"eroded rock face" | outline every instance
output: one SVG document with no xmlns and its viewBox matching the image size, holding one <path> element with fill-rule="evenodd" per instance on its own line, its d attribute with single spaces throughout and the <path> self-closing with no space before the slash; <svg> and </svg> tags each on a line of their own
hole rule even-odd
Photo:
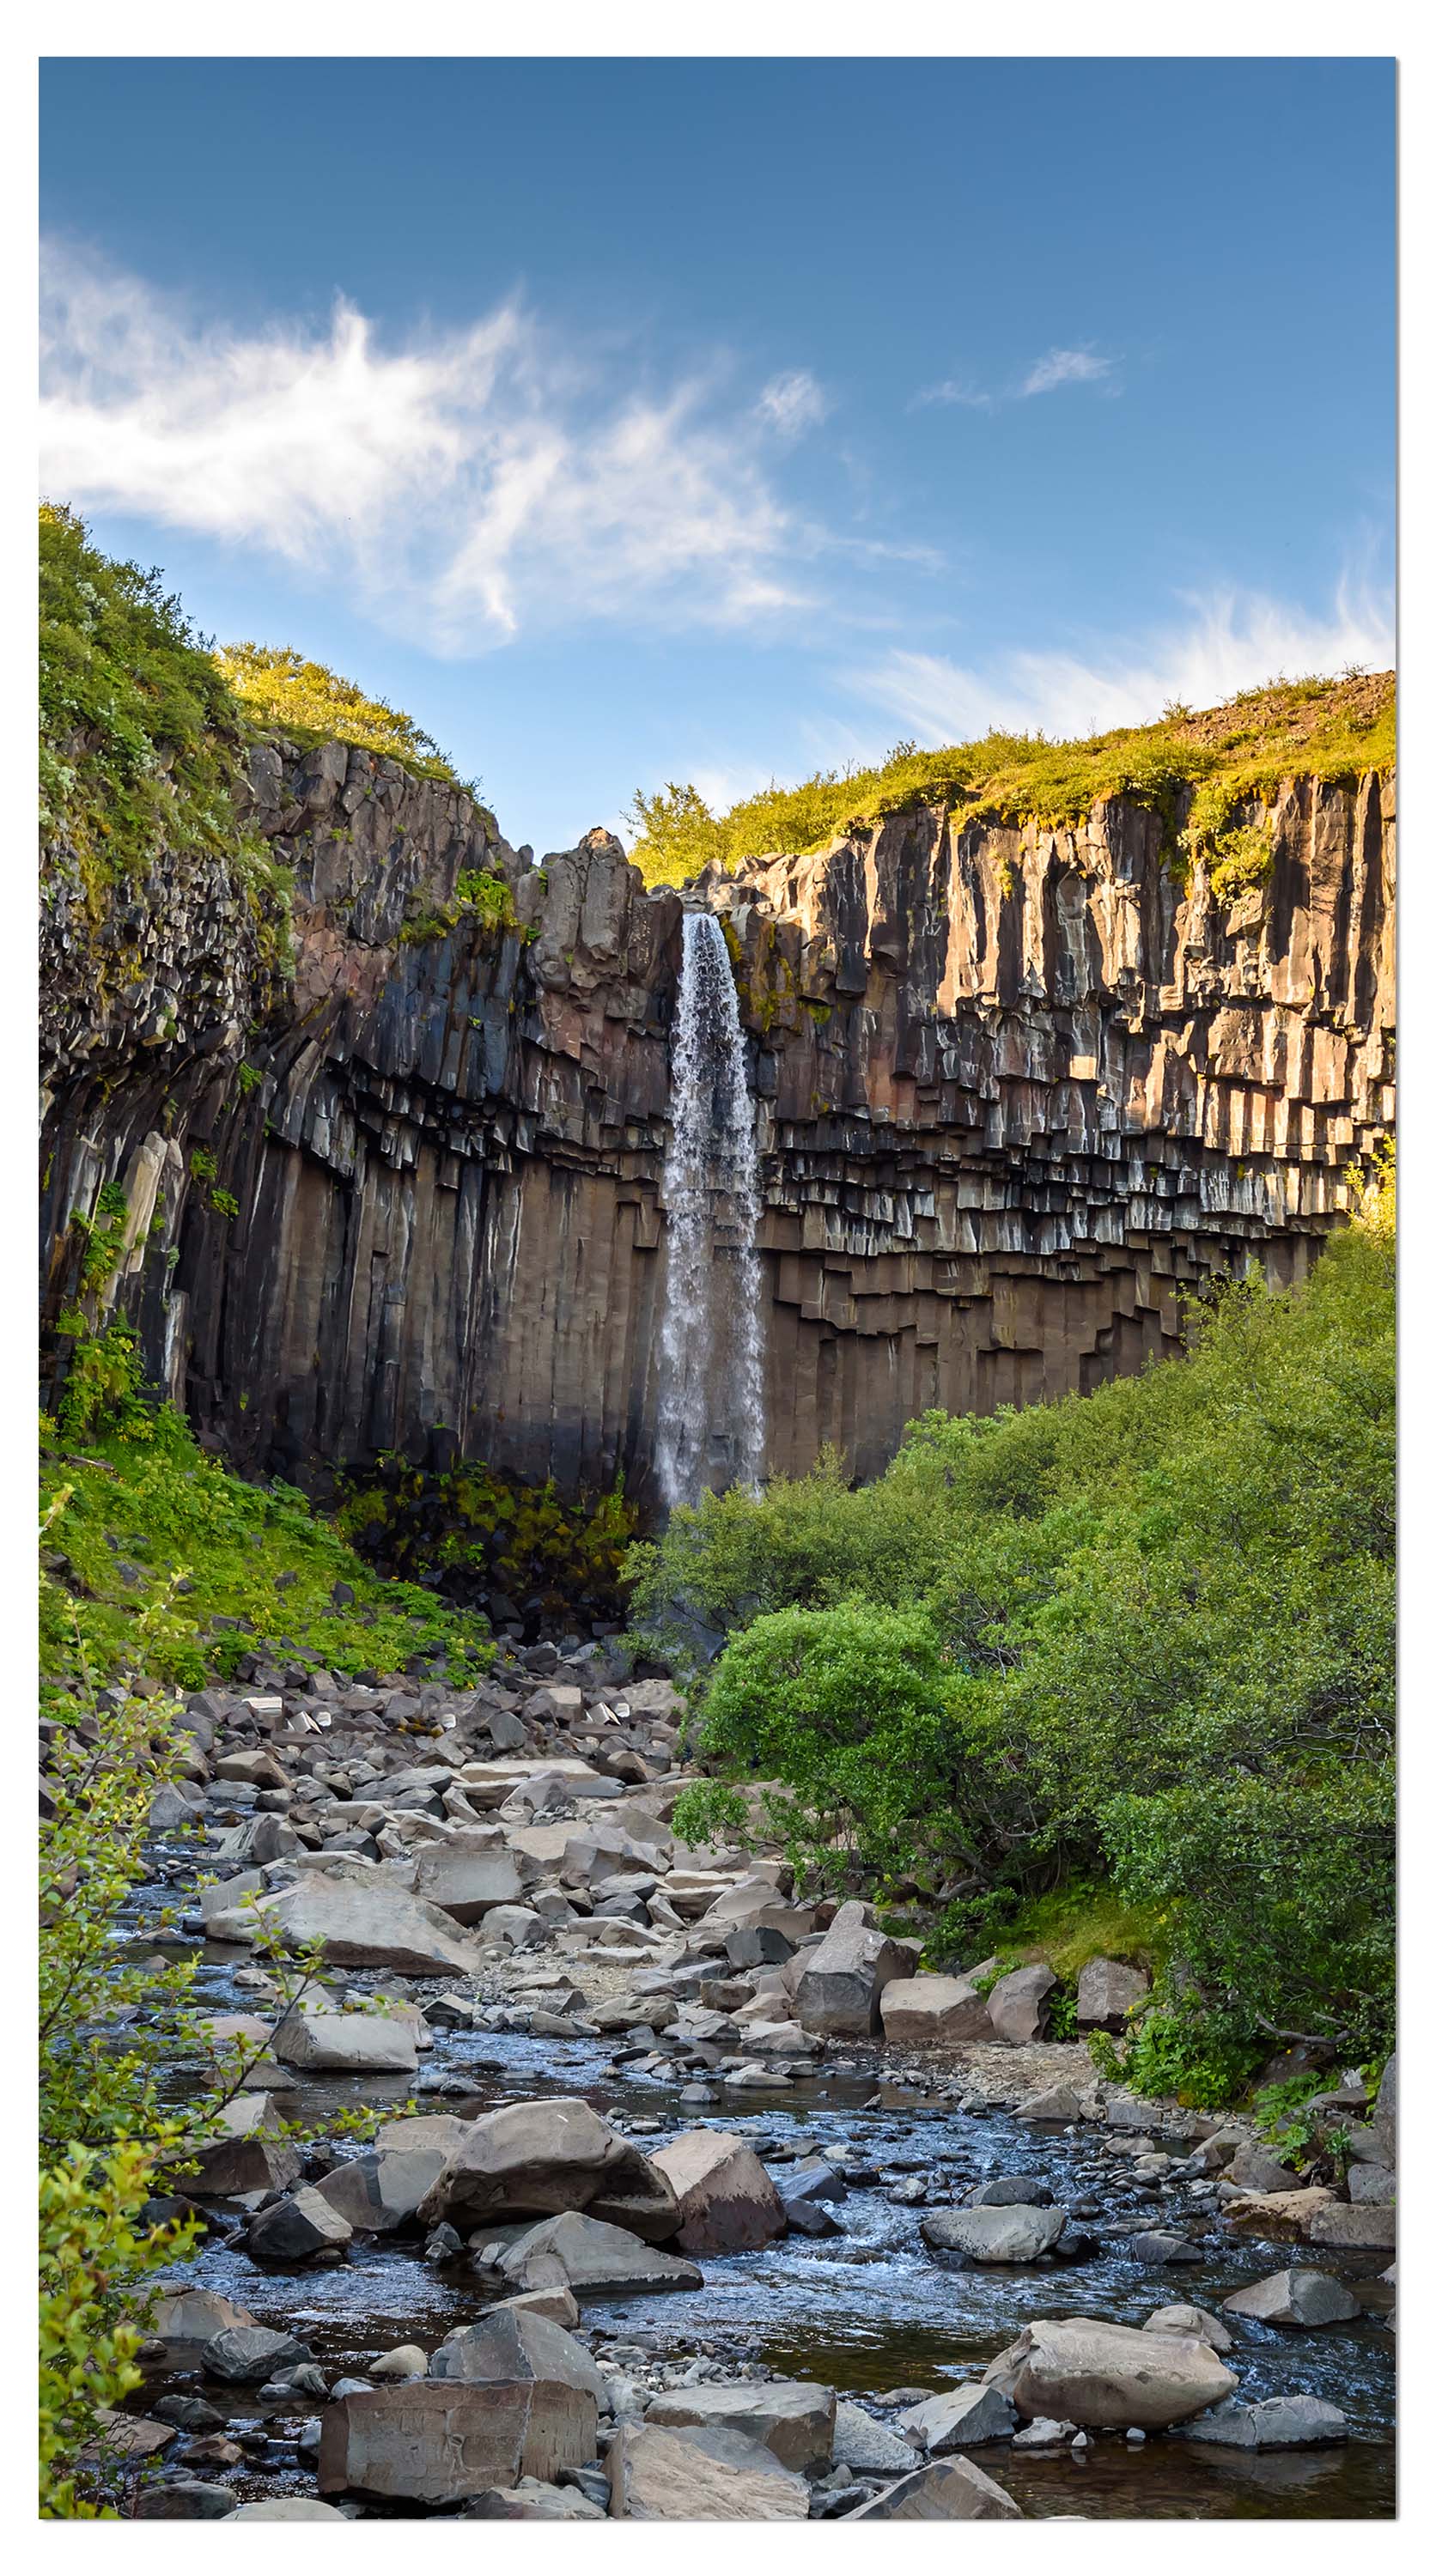
<svg viewBox="0 0 1436 2576">
<path fill-rule="evenodd" d="M 659 1197 L 682 903 L 670 888 L 649 892 L 604 831 L 530 870 L 470 800 L 365 753 L 333 746 L 254 754 L 247 822 L 295 872 L 296 977 L 288 990 L 265 962 L 242 889 L 219 859 L 168 864 L 93 949 L 58 881 L 50 886 L 42 959 L 47 1314 L 71 1295 L 80 1248 L 69 1217 L 118 1180 L 132 1210 L 113 1295 L 140 1330 L 147 1371 L 247 1468 L 309 1480 L 388 1447 L 436 1465 L 469 1454 L 517 1476 L 645 1488 L 653 1447 L 664 1222 Z M 1391 1118 L 1393 787 L 1371 776 L 1354 788 L 1298 780 L 1274 798 L 1270 881 L 1222 903 L 1199 866 L 1186 890 L 1172 873 L 1157 815 L 1119 798 L 1064 830 L 961 823 L 926 807 L 861 830 L 818 857 L 767 859 L 698 889 L 728 924 L 758 1115 L 771 1442 L 768 1469 L 801 1470 L 835 1437 L 864 1476 L 890 1457 L 905 1422 L 932 1405 L 978 1412 L 1085 1388 L 1177 1345 L 1180 1290 L 1257 1253 L 1278 1281 L 1298 1277 L 1359 1188 L 1361 1164 Z M 496 934 L 455 904 L 460 873 L 479 867 L 511 886 L 519 928 Z"/>
</svg>

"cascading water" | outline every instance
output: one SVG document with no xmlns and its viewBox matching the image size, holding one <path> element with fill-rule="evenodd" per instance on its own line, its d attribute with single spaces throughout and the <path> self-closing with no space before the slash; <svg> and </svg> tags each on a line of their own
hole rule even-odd
<svg viewBox="0 0 1436 2576">
<path fill-rule="evenodd" d="M 712 915 L 692 910 L 684 915 L 682 967 L 673 1045 L 671 1134 L 663 1168 L 662 1195 L 667 1215 L 667 1279 L 659 1349 L 659 1407 L 656 1466 L 662 1496 L 669 1505 L 695 1501 L 703 1488 L 760 1482 L 764 1453 L 762 1313 L 756 1235 L 760 1209 L 753 1104 L 748 1095 L 736 989 L 723 929 Z"/>
</svg>

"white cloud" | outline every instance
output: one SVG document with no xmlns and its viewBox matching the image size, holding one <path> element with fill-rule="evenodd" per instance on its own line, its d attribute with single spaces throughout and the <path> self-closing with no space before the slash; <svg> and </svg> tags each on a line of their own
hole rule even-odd
<svg viewBox="0 0 1436 2576">
<path fill-rule="evenodd" d="M 1111 361 L 1087 349 L 1053 348 L 1030 368 L 1019 389 L 1024 398 L 1048 392 L 1068 384 L 1096 382 L 1111 375 Z"/>
<path fill-rule="evenodd" d="M 247 333 L 190 320 L 140 282 L 60 251 L 46 260 L 42 458 L 45 490 L 82 508 L 135 514 L 223 541 L 257 546 L 344 583 L 369 614 L 441 651 L 460 652 L 551 621 L 610 617 L 722 628 L 767 619 L 812 604 L 812 565 L 831 540 L 783 501 L 762 463 L 763 424 L 789 435 L 821 415 L 822 389 L 802 373 L 774 379 L 755 415 L 720 405 L 714 383 L 693 377 L 656 396 L 620 387 L 512 302 L 467 328 L 387 347 L 363 315 L 341 300 L 322 329 L 284 323 Z"/>
<path fill-rule="evenodd" d="M 912 399 L 908 407 L 914 409 L 932 406 L 957 406 L 979 409 L 993 409 L 998 397 L 959 379 L 947 379 L 919 391 Z"/>
<path fill-rule="evenodd" d="M 776 376 L 764 387 L 756 407 L 758 417 L 785 439 L 795 439 L 825 420 L 831 407 L 827 395 L 813 376 L 805 370 L 795 370 Z"/>
<path fill-rule="evenodd" d="M 1279 676 L 1335 675 L 1352 665 L 1383 669 L 1394 661 L 1394 623 L 1389 596 L 1343 581 L 1327 616 L 1316 615 L 1258 594 L 1231 591 L 1188 603 L 1188 621 L 1146 636 L 1134 649 L 1010 651 L 983 665 L 962 665 L 921 653 L 895 652 L 881 666 L 851 674 L 851 685 L 929 743 L 961 741 L 995 729 L 1069 737 L 1154 720 L 1169 701 L 1200 707 L 1221 703 L 1241 690 Z"/>
<path fill-rule="evenodd" d="M 1054 348 L 1032 363 L 1025 374 L 998 390 L 987 390 L 966 377 L 947 378 L 916 393 L 907 407 L 911 410 L 932 406 L 953 406 L 992 411 L 1007 403 L 1056 390 L 1064 385 L 1101 382 L 1110 394 L 1120 389 L 1112 378 L 1113 361 L 1087 348 L 1070 349 Z"/>
</svg>

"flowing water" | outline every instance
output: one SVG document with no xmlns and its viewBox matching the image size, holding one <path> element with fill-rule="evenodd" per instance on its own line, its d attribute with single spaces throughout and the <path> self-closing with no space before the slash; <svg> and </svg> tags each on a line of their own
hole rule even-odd
<svg viewBox="0 0 1436 2576">
<path fill-rule="evenodd" d="M 863 2174 L 836 2211 L 842 2233 L 822 2239 L 791 2235 L 755 2252 L 703 2259 L 704 2291 L 584 2303 L 584 2326 L 664 2354 L 746 2359 L 859 2396 L 968 2378 L 1030 2319 L 1080 2313 L 1138 2326 L 1156 2305 L 1179 2299 L 1212 2308 L 1243 2281 L 1260 2279 L 1294 2259 L 1290 2248 L 1218 2238 L 1195 2266 L 1163 2271 L 1119 2239 L 1096 2243 L 1085 2260 L 969 2268 L 928 2251 L 918 2231 L 922 2211 L 888 2196 L 896 2177 L 920 2172 L 934 2201 L 957 2200 L 992 2173 L 1032 2172 L 1063 2202 L 1099 2194 L 1106 2211 L 1169 2225 L 1180 2211 L 1101 2159 L 1101 2131 L 1040 2129 L 996 2111 L 976 2115 L 924 2096 L 917 2081 L 875 2083 L 875 2065 L 849 2065 L 761 2094 L 731 2094 L 701 2118 L 741 2133 L 772 2162 L 831 2146 L 859 2151 Z M 1354 2438 L 1328 2451 L 1250 2454 L 1157 2437 L 1138 2449 L 1104 2438 L 1086 2458 L 984 2451 L 980 2460 L 1034 2517 L 1387 2519 L 1394 2511 L 1392 2292 L 1369 2276 L 1379 2258 L 1321 2253 L 1320 2266 L 1352 2284 L 1363 2313 L 1349 2323 L 1297 2335 L 1243 2322 L 1236 2354 L 1244 2400 L 1305 2390 L 1344 2409 Z M 210 2239 L 188 2276 L 240 2302 L 262 2322 L 299 2332 L 323 2364 L 353 2367 L 404 2341 L 431 2349 L 452 2327 L 473 2321 L 500 2292 L 467 2264 L 426 2261 L 419 2241 L 369 2240 L 333 2269 L 260 2269 L 234 2246 Z M 305 2116 L 421 2093 L 426 2109 L 463 2095 L 488 2107 L 548 2094 L 580 2095 L 620 2123 L 652 2118 L 662 2129 L 641 2141 L 650 2150 L 695 2123 L 675 2080 L 613 2063 L 613 2044 L 488 2030 L 438 2033 L 420 2077 L 315 2078 L 302 2087 Z M 246 1954 L 210 1944 L 199 1948 L 199 1994 L 210 2012 L 253 2008 L 233 1977 Z M 240 2485 L 271 2493 L 308 2484 L 280 2443 Z M 172 1887 L 141 1890 L 129 1927 L 147 1952 L 157 1945 L 145 1928 Z M 239 2390 L 232 2396 L 258 2432 L 285 2407 Z M 200 2060 L 172 2070 L 176 2100 L 200 2082 Z M 383 1981 L 348 1971 L 354 1988 Z"/>
<path fill-rule="evenodd" d="M 712 915 L 691 910 L 684 915 L 682 966 L 673 1043 L 671 1133 L 663 1169 L 662 1195 L 667 1217 L 666 1291 L 659 1347 L 660 1394 L 656 1462 L 660 1490 L 667 1505 L 694 1502 L 705 1486 L 754 1485 L 761 1479 L 764 1449 L 762 1287 L 755 1239 L 760 1209 L 753 1103 L 748 1093 L 736 988 L 723 928 Z"/>
</svg>

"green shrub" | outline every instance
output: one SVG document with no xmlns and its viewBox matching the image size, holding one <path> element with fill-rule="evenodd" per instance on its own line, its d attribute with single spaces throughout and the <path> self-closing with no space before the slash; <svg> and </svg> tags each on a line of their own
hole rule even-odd
<svg viewBox="0 0 1436 2576">
<path fill-rule="evenodd" d="M 752 1839 L 749 1811 L 741 1792 L 732 1784 L 715 1781 L 692 1785 L 675 1800 L 671 1821 L 674 1836 L 689 1846 L 742 1844 Z"/>
<path fill-rule="evenodd" d="M 1395 1430 L 1394 1209 L 1386 1185 L 1327 1247 L 1305 1286 L 1274 1294 L 1253 1277 L 1191 1308 L 1188 1353 L 1085 1396 L 983 1420 L 923 1417 L 884 1476 L 856 1491 L 830 1457 L 813 1476 L 675 1513 L 663 1540 L 633 1551 L 635 1626 L 657 1640 L 728 1641 L 706 1687 L 701 1740 L 710 1757 L 785 1781 L 793 1855 L 814 1868 L 826 1849 L 847 1868 L 938 1879 L 928 1953 L 961 1961 L 1014 1937 L 1047 1956 L 1032 1910 L 1085 1883 L 1099 1924 L 1125 1911 L 1142 1955 L 1181 1958 L 1191 1986 L 1175 2022 L 1153 2021 L 1138 2065 L 1154 2078 L 1161 2053 L 1210 2099 L 1293 2036 L 1359 2061 L 1388 2047 L 1392 2020 Z M 868 1622 L 886 1619 L 923 1643 L 890 1664 Z M 872 1666 L 867 1699 L 840 1680 L 862 1640 Z M 1078 1925 L 1066 1925 L 1063 1976 L 1076 1974 Z"/>
</svg>

